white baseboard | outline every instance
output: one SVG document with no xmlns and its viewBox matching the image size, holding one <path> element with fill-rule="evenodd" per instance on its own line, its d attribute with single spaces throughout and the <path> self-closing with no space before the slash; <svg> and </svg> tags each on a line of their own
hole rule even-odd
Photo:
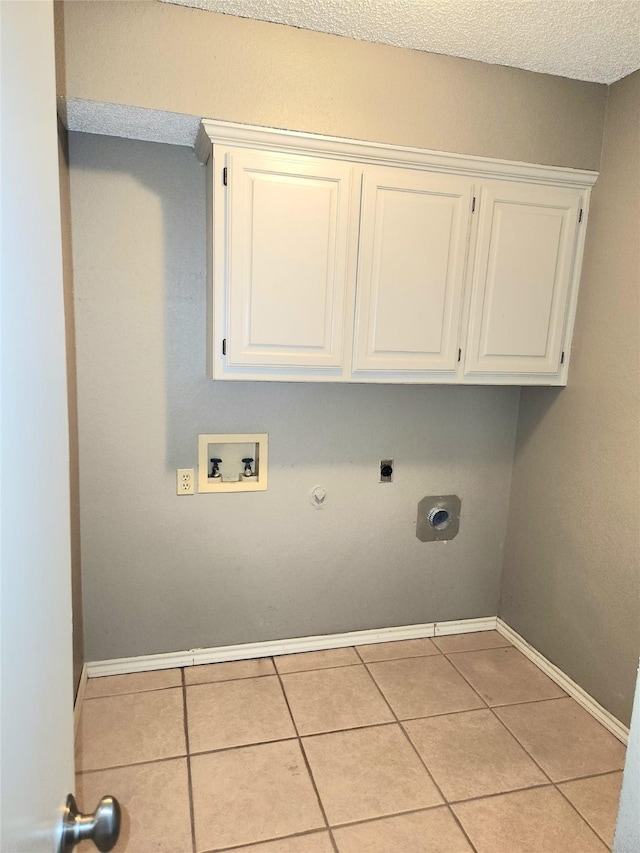
<svg viewBox="0 0 640 853">
<path fill-rule="evenodd" d="M 585 691 L 534 648 L 501 619 L 494 617 L 479 618 L 394 627 L 226 646 L 90 662 L 84 666 L 76 702 L 75 725 L 77 726 L 87 678 L 100 677 L 163 669 L 256 658 L 402 640 L 424 638 L 490 630 L 497 630 L 539 668 L 623 743 L 627 744 L 629 730 Z"/>
<path fill-rule="evenodd" d="M 430 623 L 325 635 L 198 649 L 169 653 L 91 662 L 86 664 L 89 678 L 170 668 L 248 659 L 271 656 L 401 640 L 423 638 L 453 634 L 491 630 L 496 628 L 496 616 L 446 622 Z"/>
<path fill-rule="evenodd" d="M 434 636 L 442 636 L 492 630 L 496 629 L 497 617 L 487 617 L 462 620 L 455 620 L 444 622 L 435 623 L 435 629 Z"/>
<path fill-rule="evenodd" d="M 88 678 L 88 665 L 85 663 L 82 668 L 81 675 L 74 703 L 74 738 L 76 737 L 80 720 L 80 716 Z"/>
<path fill-rule="evenodd" d="M 496 627 L 499 633 L 508 640 L 531 661 L 618 739 L 623 743 L 627 745 L 629 734 L 629 729 L 603 707 L 581 687 L 533 647 L 513 629 L 498 617 Z"/>
</svg>

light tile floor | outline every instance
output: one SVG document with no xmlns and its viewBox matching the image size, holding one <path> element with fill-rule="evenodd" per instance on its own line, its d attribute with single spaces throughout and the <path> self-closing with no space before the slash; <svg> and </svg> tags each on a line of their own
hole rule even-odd
<svg viewBox="0 0 640 853">
<path fill-rule="evenodd" d="M 611 849 L 625 747 L 495 631 L 490 632 L 396 642 L 263 659 L 92 679 L 87 686 L 77 744 L 77 791 L 80 807 L 90 812 L 102 794 L 111 793 L 120 799 L 124 814 L 119 853 L 208 853 L 230 849 L 240 853 L 539 853 L 595 853 Z M 87 853 L 94 848 L 85 842 L 78 849 Z"/>
</svg>

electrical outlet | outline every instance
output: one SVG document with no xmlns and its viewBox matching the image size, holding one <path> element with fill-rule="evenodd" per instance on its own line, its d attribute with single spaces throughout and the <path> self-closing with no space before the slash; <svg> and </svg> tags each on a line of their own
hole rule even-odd
<svg viewBox="0 0 640 853">
<path fill-rule="evenodd" d="M 380 461 L 380 483 L 389 483 L 393 481 L 393 459 L 385 459 Z"/>
<path fill-rule="evenodd" d="M 181 495 L 194 494 L 194 469 L 177 469 L 176 487 L 177 495 Z"/>
</svg>

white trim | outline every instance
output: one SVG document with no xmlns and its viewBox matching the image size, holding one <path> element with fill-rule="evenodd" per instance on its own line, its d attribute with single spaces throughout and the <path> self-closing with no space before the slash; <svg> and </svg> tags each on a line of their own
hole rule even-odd
<svg viewBox="0 0 640 853">
<path fill-rule="evenodd" d="M 531 661 L 618 739 L 623 743 L 627 744 L 630 730 L 602 706 L 582 688 L 532 646 L 521 636 L 501 619 L 498 617 L 496 628 L 499 633 L 508 640 Z"/>
<path fill-rule="evenodd" d="M 85 663 L 82 668 L 81 675 L 74 703 L 74 740 L 77 735 L 80 721 L 81 711 L 86 689 L 88 677 L 88 665 Z"/>
<path fill-rule="evenodd" d="M 432 169 L 477 177 L 545 183 L 558 186 L 589 187 L 595 183 L 599 172 L 533 164 L 387 144 L 222 121 L 203 118 L 195 145 L 196 154 L 203 164 L 208 161 L 212 143 L 250 148 L 277 150 L 289 153 L 302 153 L 347 160 L 411 168 Z"/>
<path fill-rule="evenodd" d="M 170 653 L 89 662 L 84 665 L 74 707 L 74 723 L 77 730 L 87 678 L 99 677 L 205 664 L 224 662 L 377 643 L 496 630 L 510 642 L 599 722 L 625 745 L 628 741 L 629 729 L 598 703 L 583 689 L 527 642 L 499 617 L 484 617 L 350 632 L 189 650 Z"/>
<path fill-rule="evenodd" d="M 496 629 L 496 616 L 447 622 L 429 623 L 305 637 L 182 651 L 178 652 L 90 662 L 86 665 L 89 678 L 170 668 L 257 658 L 271 656 L 401 640 L 421 638 Z"/>
<path fill-rule="evenodd" d="M 84 665 L 75 705 L 74 715 L 76 731 L 79 720 L 79 710 L 82 704 L 87 678 L 100 677 L 189 666 L 249 659 L 411 639 L 415 639 L 496 630 L 520 651 L 625 745 L 628 740 L 629 730 L 576 683 L 528 643 L 499 617 L 482 617 L 349 632 L 188 650 L 168 653 L 89 662 Z"/>
<path fill-rule="evenodd" d="M 487 617 L 462 620 L 456 620 L 438 623 L 435 624 L 435 636 L 443 636 L 486 631 L 496 629 L 497 617 Z"/>
<path fill-rule="evenodd" d="M 165 653 L 150 655 L 144 655 L 124 658 L 90 662 L 87 663 L 88 678 L 127 674 L 190 666 L 194 665 L 194 655 L 197 650 L 186 650 L 170 653 Z"/>
</svg>

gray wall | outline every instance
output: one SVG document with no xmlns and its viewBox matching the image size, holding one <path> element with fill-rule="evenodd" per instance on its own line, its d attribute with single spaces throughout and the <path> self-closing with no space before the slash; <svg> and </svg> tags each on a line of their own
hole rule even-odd
<svg viewBox="0 0 640 853">
<path fill-rule="evenodd" d="M 86 656 L 90 660 L 227 644 L 496 614 L 519 389 L 212 382 L 205 373 L 205 172 L 188 149 L 72 133 L 70 140 L 77 342 L 82 542 Z M 269 490 L 263 493 L 175 496 L 175 468 L 195 466 L 199 432 L 268 432 L 270 437 Z M 464 500 L 461 533 L 451 543 L 423 544 L 415 538 L 416 505 L 421 496 L 454 491 Z M 383 486 L 377 482 L 380 458 L 395 458 L 395 483 Z M 319 512 L 310 505 L 307 493 L 318 483 L 328 489 L 328 505 Z"/>
<path fill-rule="evenodd" d="M 640 394 L 638 318 L 640 314 L 640 71 L 611 86 L 607 108 L 601 170 L 593 193 L 568 387 L 564 390 L 522 389 L 500 614 L 508 623 L 620 719 L 629 722 L 640 643 L 640 442 Z"/>
<path fill-rule="evenodd" d="M 64 20 L 58 15 L 59 40 L 65 44 L 65 70 L 58 89 L 68 97 L 143 107 L 207 117 L 514 160 L 597 169 L 600 155 L 606 86 L 358 40 L 156 2 L 75 0 L 64 3 Z"/>
<path fill-rule="evenodd" d="M 77 318 L 83 569 L 87 657 L 92 659 L 226 643 L 495 613 L 518 393 L 517 389 L 276 385 L 210 382 L 204 375 L 204 176 L 189 152 L 161 146 L 78 136 L 72 140 L 72 194 Z M 71 97 L 516 160 L 589 168 L 599 166 L 607 87 L 162 4 L 94 1 L 66 3 L 57 23 L 64 54 L 58 90 Z M 631 267 L 637 236 L 630 111 L 638 78 L 612 88 L 603 176 L 596 188 L 569 389 L 524 391 L 502 612 L 509 622 L 619 716 L 628 717 L 637 629 L 633 618 L 636 521 L 628 506 L 638 506 L 632 472 L 637 469 L 637 399 L 632 397 L 637 290 Z M 198 431 L 269 431 L 271 440 L 270 489 L 259 495 L 174 497 L 174 468 L 194 465 Z M 424 546 L 414 538 L 415 505 L 422 494 L 456 490 L 464 499 L 462 534 L 450 545 Z M 395 456 L 398 480 L 389 488 L 376 484 L 378 459 Z M 319 482 L 330 491 L 327 509 L 314 513 L 307 501 L 308 490 Z M 601 497 L 615 509 L 609 526 L 588 522 Z M 548 502 L 564 501 L 561 517 L 549 522 Z"/>
</svg>

